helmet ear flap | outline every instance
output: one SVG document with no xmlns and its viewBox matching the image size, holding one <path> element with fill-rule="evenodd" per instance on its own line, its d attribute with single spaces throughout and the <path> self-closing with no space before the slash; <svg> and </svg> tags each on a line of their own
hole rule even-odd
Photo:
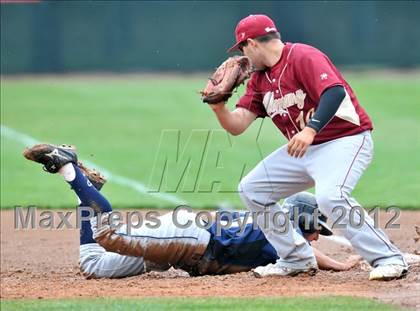
<svg viewBox="0 0 420 311">
<path fill-rule="evenodd" d="M 303 212 L 298 214 L 298 223 L 300 230 L 304 233 L 311 234 L 315 232 L 316 230 L 315 226 L 314 215 L 311 213 Z"/>
<path fill-rule="evenodd" d="M 290 220 L 294 222 L 295 227 L 299 226 L 300 230 L 304 233 L 310 234 L 315 232 L 319 230 L 321 235 L 329 236 L 333 234 L 332 229 L 328 226 L 327 221 L 328 219 L 326 215 L 319 211 L 315 196 L 313 194 L 306 192 L 300 192 L 289 197 L 284 200 L 283 207 L 289 211 L 290 215 Z"/>
</svg>

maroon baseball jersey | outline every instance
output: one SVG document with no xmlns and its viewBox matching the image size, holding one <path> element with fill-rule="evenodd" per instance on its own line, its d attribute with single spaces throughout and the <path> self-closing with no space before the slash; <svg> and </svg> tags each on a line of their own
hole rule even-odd
<svg viewBox="0 0 420 311">
<path fill-rule="evenodd" d="M 236 106 L 244 108 L 262 117 L 269 116 L 284 135 L 289 140 L 298 132 L 302 130 L 313 115 L 318 106 L 322 93 L 328 88 L 339 85 L 345 87 L 346 95 L 334 117 L 315 137 L 313 144 L 319 144 L 342 137 L 356 134 L 373 128 L 371 120 L 365 111 L 359 104 L 354 92 L 327 56 L 315 48 L 307 45 L 286 43 L 279 61 L 271 68 L 265 71 L 254 72 L 249 80 L 245 94 L 241 97 Z"/>
</svg>

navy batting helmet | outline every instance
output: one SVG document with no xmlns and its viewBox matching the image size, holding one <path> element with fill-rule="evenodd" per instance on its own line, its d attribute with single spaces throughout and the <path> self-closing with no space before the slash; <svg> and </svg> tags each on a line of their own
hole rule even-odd
<svg viewBox="0 0 420 311">
<path fill-rule="evenodd" d="M 315 232 L 317 230 L 317 226 L 320 230 L 320 234 L 323 235 L 329 236 L 333 234 L 330 228 L 327 224 L 327 217 L 318 210 L 318 214 L 317 225 L 314 217 L 316 216 L 315 211 L 318 207 L 315 196 L 308 192 L 300 192 L 289 197 L 284 200 L 283 206 L 289 210 L 290 214 L 290 219 L 297 224 L 302 232 L 310 234 Z M 298 211 L 298 216 L 295 215 L 296 211 Z"/>
</svg>

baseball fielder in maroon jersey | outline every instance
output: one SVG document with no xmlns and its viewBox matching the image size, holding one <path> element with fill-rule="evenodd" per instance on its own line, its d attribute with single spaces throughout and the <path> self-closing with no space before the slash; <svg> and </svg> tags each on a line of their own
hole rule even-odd
<svg viewBox="0 0 420 311">
<path fill-rule="evenodd" d="M 268 211 L 273 217 L 281 209 L 278 200 L 314 186 L 316 199 L 321 209 L 333 222 L 340 218 L 339 231 L 349 240 L 357 252 L 374 267 L 370 275 L 371 280 L 393 279 L 404 276 L 409 269 L 399 249 L 392 244 L 384 232 L 375 227 L 372 220 L 350 194 L 373 157 L 372 122 L 349 85 L 327 56 L 312 46 L 296 43 L 283 43 L 276 26 L 270 18 L 264 15 L 250 15 L 239 22 L 235 31 L 236 43 L 229 51 L 238 50 L 250 59 L 256 70 L 251 76 L 244 95 L 237 102 L 235 111 L 229 110 L 224 102 L 210 105 L 223 128 L 233 135 L 240 135 L 257 118 L 269 117 L 288 141 L 287 145 L 279 148 L 269 155 L 244 177 L 239 186 L 239 193 L 246 206 L 253 212 Z M 255 276 L 292 275 L 303 272 L 312 272 L 318 268 L 312 249 L 293 229 L 283 233 L 276 230 L 275 217 L 266 218 L 262 212 L 257 221 L 266 237 L 276 250 L 280 258 L 276 263 L 255 268 Z"/>
</svg>

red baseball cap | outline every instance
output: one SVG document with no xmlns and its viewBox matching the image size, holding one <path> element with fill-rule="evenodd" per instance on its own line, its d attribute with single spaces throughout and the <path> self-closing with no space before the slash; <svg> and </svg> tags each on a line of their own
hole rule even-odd
<svg viewBox="0 0 420 311">
<path fill-rule="evenodd" d="M 237 25 L 235 30 L 236 42 L 227 52 L 231 52 L 237 49 L 240 44 L 250 38 L 254 38 L 273 32 L 278 32 L 278 31 L 274 23 L 268 16 L 264 15 L 249 15 L 241 20 Z"/>
</svg>

